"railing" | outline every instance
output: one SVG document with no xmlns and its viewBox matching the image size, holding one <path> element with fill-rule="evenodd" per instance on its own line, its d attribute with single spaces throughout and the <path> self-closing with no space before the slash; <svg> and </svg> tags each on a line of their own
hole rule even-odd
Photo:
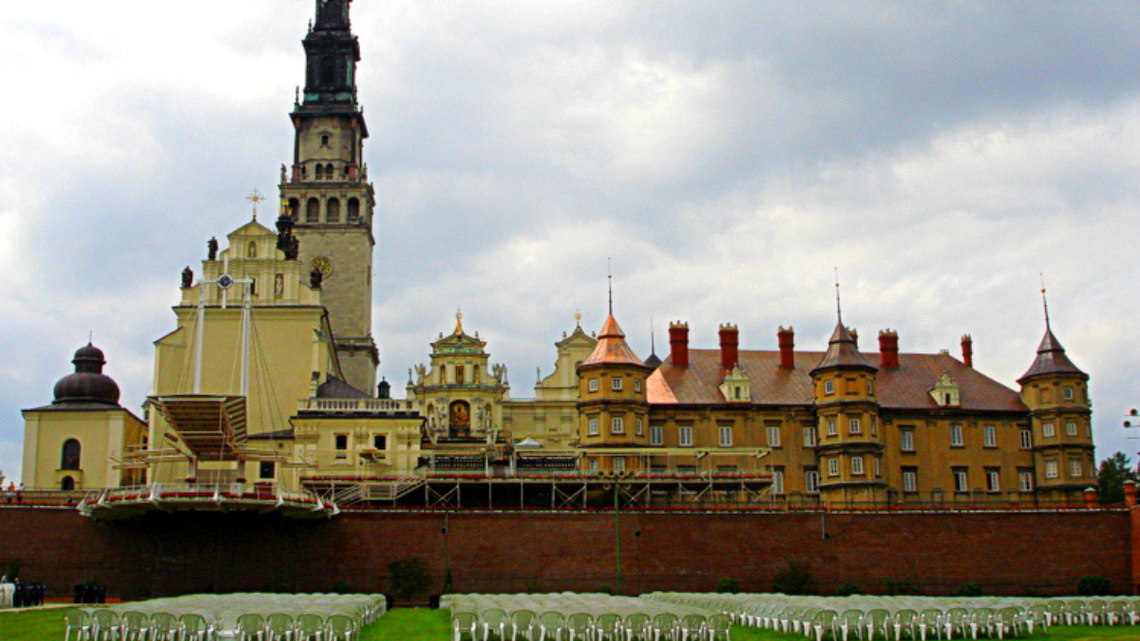
<svg viewBox="0 0 1140 641">
<path fill-rule="evenodd" d="M 161 483 L 90 491 L 78 505 L 80 511 L 89 517 L 95 510 L 122 507 L 181 503 L 231 505 L 251 504 L 263 507 L 269 505 L 276 507 L 302 508 L 320 511 L 335 508 L 326 504 L 314 493 L 304 489 L 291 489 L 263 486 L 255 484 L 226 482 L 222 483 Z"/>
<path fill-rule="evenodd" d="M 375 413 L 388 412 L 406 412 L 415 410 L 414 402 L 409 400 L 389 399 L 336 399 L 310 398 L 299 401 L 298 411 L 319 412 L 371 412 Z"/>
</svg>

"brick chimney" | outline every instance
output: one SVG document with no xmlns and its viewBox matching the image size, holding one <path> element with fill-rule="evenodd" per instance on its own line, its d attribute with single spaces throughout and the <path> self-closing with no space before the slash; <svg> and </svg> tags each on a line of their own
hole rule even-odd
<svg viewBox="0 0 1140 641">
<path fill-rule="evenodd" d="M 962 359 L 964 364 L 968 367 L 973 368 L 973 363 L 972 358 L 973 354 L 972 337 L 968 334 L 964 334 L 961 339 Z"/>
<path fill-rule="evenodd" d="M 780 355 L 780 367 L 786 369 L 795 369 L 794 341 L 794 327 L 783 328 L 782 325 L 778 331 L 778 340 Z"/>
<path fill-rule="evenodd" d="M 1135 482 L 1131 481 L 1125 481 L 1123 485 L 1124 485 L 1125 502 L 1127 507 L 1131 508 L 1137 506 L 1137 486 Z"/>
<path fill-rule="evenodd" d="M 671 352 L 670 359 L 674 367 L 688 367 L 689 363 L 688 347 L 689 329 L 687 323 L 678 322 L 670 323 L 669 332 Z"/>
<path fill-rule="evenodd" d="M 882 368 L 888 368 L 897 369 L 899 366 L 899 359 L 898 336 L 896 331 L 887 329 L 879 332 L 879 345 L 881 361 L 880 364 Z"/>
<path fill-rule="evenodd" d="M 738 351 L 739 339 L 738 326 L 730 324 L 725 324 L 720 326 L 719 332 L 721 355 L 721 361 L 722 367 L 726 370 L 731 370 L 739 364 L 739 355 Z"/>
</svg>

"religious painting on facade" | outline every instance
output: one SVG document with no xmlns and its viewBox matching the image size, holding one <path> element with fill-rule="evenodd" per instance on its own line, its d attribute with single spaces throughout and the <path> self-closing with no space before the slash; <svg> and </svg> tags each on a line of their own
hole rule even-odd
<svg viewBox="0 0 1140 641">
<path fill-rule="evenodd" d="M 454 401 L 450 407 L 450 430 L 453 437 L 464 437 L 470 434 L 470 405 L 464 401 Z"/>
</svg>

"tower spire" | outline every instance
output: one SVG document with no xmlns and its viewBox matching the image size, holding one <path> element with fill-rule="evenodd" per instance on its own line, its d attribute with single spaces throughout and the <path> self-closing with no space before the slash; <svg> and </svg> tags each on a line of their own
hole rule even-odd
<svg viewBox="0 0 1140 641">
<path fill-rule="evenodd" d="M 612 259 L 607 258 L 607 267 L 608 289 L 608 312 L 611 317 L 613 314 L 613 299 L 612 276 Z"/>
<path fill-rule="evenodd" d="M 1043 273 L 1039 273 L 1041 281 L 1041 293 L 1042 295 L 1044 312 L 1047 330 L 1051 330 L 1050 317 L 1048 308 L 1047 295 Z"/>
<path fill-rule="evenodd" d="M 842 325 L 842 317 L 840 293 L 840 285 L 838 268 L 834 267 L 835 279 L 835 292 L 837 311 L 837 316 L 839 324 Z"/>
</svg>

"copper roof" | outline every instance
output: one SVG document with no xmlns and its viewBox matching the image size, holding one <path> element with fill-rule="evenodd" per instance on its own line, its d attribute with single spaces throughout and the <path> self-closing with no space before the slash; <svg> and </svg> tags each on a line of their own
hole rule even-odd
<svg viewBox="0 0 1140 641">
<path fill-rule="evenodd" d="M 1020 382 L 1032 377 L 1049 374 L 1062 373 L 1084 374 L 1067 356 L 1063 347 L 1047 325 L 1045 334 L 1037 350 L 1037 357 L 1029 369 L 1019 380 Z"/>
<path fill-rule="evenodd" d="M 934 410 L 940 408 L 929 393 L 938 378 L 945 372 L 955 380 L 960 390 L 960 409 L 968 411 L 1028 411 L 1017 392 L 997 382 L 947 354 L 899 354 L 900 367 L 896 369 L 879 369 L 876 378 L 876 395 L 883 409 Z M 826 353 L 796 351 L 796 369 L 781 368 L 779 351 L 739 351 L 740 366 L 748 375 L 753 405 L 794 405 L 809 406 L 813 404 L 813 387 L 810 373 L 814 363 L 821 362 Z M 668 358 L 647 380 L 647 394 L 650 404 L 691 404 L 696 405 L 727 404 L 718 388 L 724 378 L 719 349 L 689 349 L 689 367 L 677 369 Z M 873 363 L 878 361 L 878 354 L 867 354 Z"/>
<path fill-rule="evenodd" d="M 583 366 L 601 364 L 630 364 L 645 367 L 644 363 L 636 356 L 625 340 L 625 334 L 611 314 L 605 322 L 598 337 L 598 341 L 589 357 L 582 364 Z"/>
<path fill-rule="evenodd" d="M 861 367 L 875 369 L 863 356 L 858 350 L 854 339 L 841 321 L 836 327 L 829 341 L 829 346 L 827 351 L 819 362 L 815 369 L 821 369 L 835 367 Z"/>
</svg>

